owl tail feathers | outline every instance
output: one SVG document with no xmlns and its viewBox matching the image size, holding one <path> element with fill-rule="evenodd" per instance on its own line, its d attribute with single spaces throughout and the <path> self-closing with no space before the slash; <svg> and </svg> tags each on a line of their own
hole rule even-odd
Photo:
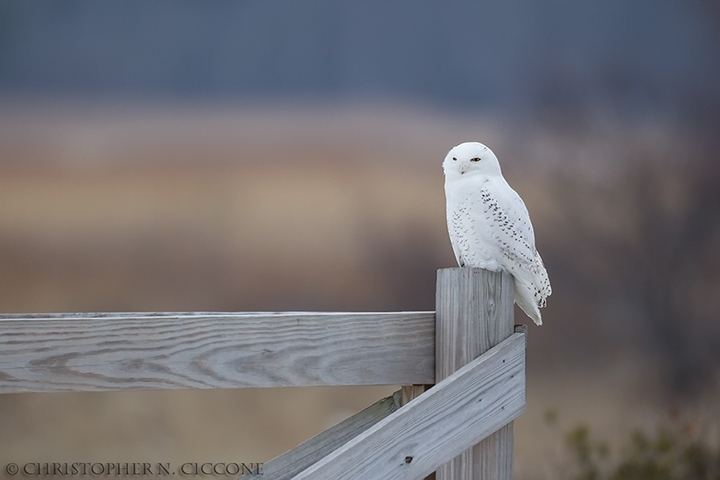
<svg viewBox="0 0 720 480">
<path fill-rule="evenodd" d="M 535 324 L 539 326 L 542 325 L 542 319 L 538 304 L 534 297 L 531 289 L 527 286 L 515 280 L 515 290 L 514 299 L 518 306 L 522 309 L 525 314 L 533 320 Z"/>
</svg>

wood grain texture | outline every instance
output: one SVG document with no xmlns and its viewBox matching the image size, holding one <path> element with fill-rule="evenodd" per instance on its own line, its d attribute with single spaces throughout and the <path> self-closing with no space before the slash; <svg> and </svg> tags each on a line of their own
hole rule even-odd
<svg viewBox="0 0 720 480">
<path fill-rule="evenodd" d="M 525 409 L 525 334 L 517 333 L 459 370 L 432 388 L 296 476 L 293 480 L 338 480 L 345 479 L 386 480 L 420 479 L 518 416 Z"/>
<path fill-rule="evenodd" d="M 288 480 L 329 454 L 397 410 L 401 407 L 401 392 L 397 391 L 391 396 L 385 398 L 327 430 L 301 444 L 297 447 L 271 460 L 263 465 L 263 477 L 275 480 Z M 256 478 L 256 476 L 246 475 L 239 478 Z"/>
<path fill-rule="evenodd" d="M 433 383 L 434 379 L 434 312 L 362 313 L 289 313 L 124 313 L 0 315 L 0 393 L 21 392 L 86 391 L 130 389 L 219 388 L 352 385 L 393 385 Z"/>
<path fill-rule="evenodd" d="M 401 390 L 401 395 L 402 405 L 406 405 L 432 387 L 432 385 L 412 385 L 408 386 L 403 386 Z M 423 479 L 426 480 L 436 480 L 435 473 L 433 472 Z"/>
<path fill-rule="evenodd" d="M 403 386 L 401 390 L 402 398 L 402 405 L 406 404 L 418 397 L 428 389 L 432 386 L 430 385 L 410 385 L 406 386 Z"/>
<path fill-rule="evenodd" d="M 474 268 L 451 268 L 438 270 L 436 293 L 436 382 L 440 382 L 449 375 L 513 334 L 514 300 L 513 280 L 511 275 L 505 272 L 495 272 Z M 508 480 L 512 478 L 513 447 L 513 424 L 507 424 L 482 442 L 437 470 L 437 480 Z"/>
</svg>

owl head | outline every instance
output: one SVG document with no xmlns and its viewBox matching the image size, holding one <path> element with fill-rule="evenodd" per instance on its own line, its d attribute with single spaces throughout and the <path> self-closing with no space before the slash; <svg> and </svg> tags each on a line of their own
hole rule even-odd
<svg viewBox="0 0 720 480">
<path fill-rule="evenodd" d="M 447 155 L 443 163 L 443 169 L 445 174 L 448 179 L 463 178 L 468 178 L 472 176 L 481 175 L 489 176 L 496 175 L 502 175 L 498 160 L 494 153 L 486 146 L 478 142 L 466 142 L 452 148 Z"/>
</svg>

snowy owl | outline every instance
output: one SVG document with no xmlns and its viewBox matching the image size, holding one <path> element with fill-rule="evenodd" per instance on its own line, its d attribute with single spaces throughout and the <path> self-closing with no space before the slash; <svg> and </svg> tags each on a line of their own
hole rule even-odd
<svg viewBox="0 0 720 480">
<path fill-rule="evenodd" d="M 514 301 L 538 325 L 543 324 L 539 308 L 545 306 L 547 297 L 552 293 L 549 279 L 541 258 L 535 247 L 534 233 L 526 206 L 518 194 L 511 188 L 502 175 L 498 159 L 490 149 L 481 143 L 467 142 L 452 148 L 443 162 L 448 230 L 455 256 L 460 267 L 476 267 L 494 271 L 505 270 L 513 276 L 515 287 Z"/>
</svg>

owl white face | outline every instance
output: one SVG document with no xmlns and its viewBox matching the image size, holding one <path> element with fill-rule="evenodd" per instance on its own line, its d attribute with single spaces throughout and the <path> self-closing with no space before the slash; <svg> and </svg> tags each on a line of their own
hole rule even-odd
<svg viewBox="0 0 720 480">
<path fill-rule="evenodd" d="M 459 145 L 451 149 L 447 155 L 443 163 L 443 169 L 447 179 L 464 178 L 479 175 L 501 175 L 501 169 L 497 158 L 491 150 L 486 146 L 478 142 L 468 142 Z"/>
</svg>

